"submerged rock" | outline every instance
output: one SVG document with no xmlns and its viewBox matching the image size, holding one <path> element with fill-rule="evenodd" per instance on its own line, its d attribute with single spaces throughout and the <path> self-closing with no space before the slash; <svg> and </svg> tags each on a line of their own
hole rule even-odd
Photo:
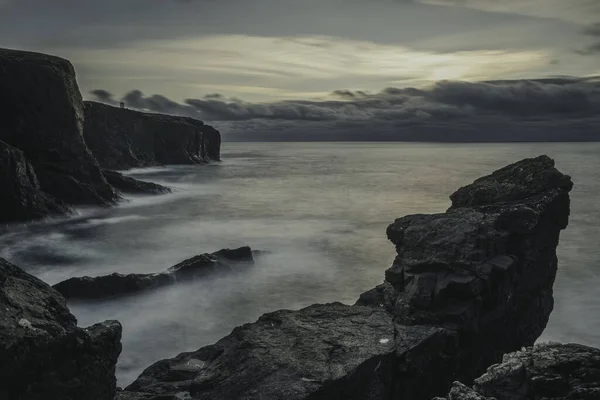
<svg viewBox="0 0 600 400">
<path fill-rule="evenodd" d="M 171 164 L 193 164 L 220 160 L 221 134 L 215 129 L 194 118 L 148 113 L 114 107 L 104 104 L 87 101 L 85 105 L 85 140 L 103 168 L 120 170 L 129 168 Z"/>
<path fill-rule="evenodd" d="M 45 400 L 49 399 L 74 400 L 113 400 L 116 389 L 115 366 L 121 350 L 121 325 L 116 321 L 107 321 L 84 329 L 77 327 L 77 322 L 66 306 L 65 299 L 56 291 L 46 284 L 4 260 L 0 259 L 0 374 L 2 381 L 0 388 L 0 398 L 14 400 Z"/>
<path fill-rule="evenodd" d="M 0 122 L 0 140 L 22 151 L 35 170 L 42 191 L 68 204 L 110 204 L 117 199 L 116 193 L 104 177 L 95 159 L 87 148 L 82 132 L 84 116 L 82 98 L 76 81 L 75 70 L 69 61 L 57 57 L 36 53 L 4 49 L 0 49 L 0 108 L 3 112 Z"/>
<path fill-rule="evenodd" d="M 297 311 L 280 311 L 262 316 L 257 322 L 239 327 L 215 344 L 159 362 L 145 370 L 136 381 L 119 394 L 119 400 L 148 399 L 156 400 L 181 395 L 196 400 L 220 399 L 237 400 L 305 400 L 330 399 L 359 400 L 426 399 L 445 394 L 454 380 L 469 381 L 483 373 L 488 366 L 500 360 L 503 354 L 532 344 L 544 329 L 553 306 L 552 287 L 557 267 L 556 249 L 560 232 L 568 223 L 570 178 L 555 170 L 553 161 L 545 156 L 521 161 L 460 190 L 452 196 L 454 204 L 445 214 L 413 215 L 398 219 L 388 227 L 387 233 L 398 254 L 382 285 L 362 295 L 354 307 L 337 303 L 313 306 Z M 486 187 L 482 196 L 468 193 L 482 193 L 482 186 Z"/>
<path fill-rule="evenodd" d="M 211 254 L 202 254 L 182 262 L 161 273 L 149 274 L 123 274 L 115 273 L 108 275 L 96 277 L 81 277 L 71 278 L 54 285 L 55 289 L 68 299 L 99 299 L 125 295 L 156 288 L 184 280 L 205 277 L 209 275 L 221 272 L 234 270 L 246 264 L 253 263 L 252 251 L 248 246 L 236 249 L 224 249 Z"/>
<path fill-rule="evenodd" d="M 600 349 L 576 344 L 568 344 L 546 343 L 505 355 L 501 363 L 491 366 L 484 375 L 476 379 L 472 389 L 456 381 L 447 399 L 451 400 L 491 399 L 500 400 L 561 399 L 595 400 L 600 398 Z"/>
<path fill-rule="evenodd" d="M 107 170 L 103 170 L 103 173 L 108 182 L 115 188 L 123 193 L 138 194 L 160 194 L 171 193 L 171 189 L 169 188 L 155 183 L 138 180 L 115 171 Z"/>
<path fill-rule="evenodd" d="M 68 208 L 59 201 L 42 192 L 34 170 L 21 151 L 0 141 L 0 189 L 3 193 L 0 197 L 0 223 L 25 222 L 46 217 L 50 215 L 63 215 L 69 212 Z"/>
</svg>

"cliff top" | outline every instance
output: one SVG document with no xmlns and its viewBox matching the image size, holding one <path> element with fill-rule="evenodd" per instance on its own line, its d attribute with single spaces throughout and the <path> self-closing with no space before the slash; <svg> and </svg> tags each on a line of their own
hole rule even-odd
<svg viewBox="0 0 600 400">
<path fill-rule="evenodd" d="M 165 122 L 174 122 L 185 123 L 195 125 L 205 126 L 204 121 L 190 117 L 167 114 L 154 113 L 129 109 L 123 109 L 107 104 L 94 101 L 84 101 L 84 108 L 94 107 L 98 110 L 115 112 L 116 113 L 120 113 L 124 116 L 133 117 L 146 117 Z"/>
</svg>

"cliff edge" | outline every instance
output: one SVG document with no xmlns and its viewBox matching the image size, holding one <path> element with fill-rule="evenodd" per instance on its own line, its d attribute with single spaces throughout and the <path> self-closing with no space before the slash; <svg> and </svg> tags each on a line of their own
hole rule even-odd
<svg viewBox="0 0 600 400">
<path fill-rule="evenodd" d="M 69 61 L 53 56 L 36 53 L 4 49 L 0 50 L 0 105 L 3 115 L 0 119 L 0 140 L 20 150 L 32 166 L 42 191 L 69 204 L 109 204 L 117 200 L 117 194 L 105 179 L 97 162 L 86 146 L 83 136 L 83 121 L 84 115 L 82 98 L 76 81 L 75 70 Z"/>
<path fill-rule="evenodd" d="M 103 168 L 121 170 L 130 168 L 172 164 L 194 164 L 220 160 L 221 137 L 217 130 L 194 118 L 140 112 L 128 109 L 123 109 L 96 102 L 85 101 L 85 117 L 84 134 L 86 142 L 94 155 Z"/>
</svg>

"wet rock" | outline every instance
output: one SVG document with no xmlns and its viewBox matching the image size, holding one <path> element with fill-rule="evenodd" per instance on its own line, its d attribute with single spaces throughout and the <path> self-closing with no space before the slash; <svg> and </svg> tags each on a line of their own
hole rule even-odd
<svg viewBox="0 0 600 400">
<path fill-rule="evenodd" d="M 77 322 L 66 306 L 65 299 L 56 291 L 46 284 L 4 260 L 0 258 L 0 361 L 0 374 L 2 381 L 0 388 L 0 398 L 15 400 L 40 400 L 53 399 L 76 400 L 113 400 L 116 391 L 115 365 L 121 350 L 121 325 L 116 321 L 107 321 L 84 329 L 77 327 Z"/>
<path fill-rule="evenodd" d="M 168 285 L 185 280 L 200 278 L 219 273 L 241 269 L 246 265 L 253 263 L 252 251 L 248 246 L 237 249 L 224 249 L 211 254 L 204 254 L 193 257 L 178 264 L 161 273 L 149 274 L 123 274 L 115 273 L 108 275 L 96 277 L 77 277 L 66 280 L 54 285 L 55 289 L 68 299 L 100 299 L 133 294 L 138 292 Z"/>
<path fill-rule="evenodd" d="M 594 400 L 600 398 L 600 349 L 590 347 L 577 344 L 568 344 L 546 343 L 505 355 L 501 363 L 491 366 L 484 375 L 476 379 L 473 388 L 468 388 L 456 381 L 449 396 L 449 400 L 466 400 L 482 398 L 501 400 L 560 399 Z"/>
<path fill-rule="evenodd" d="M 115 171 L 107 170 L 103 170 L 103 173 L 107 181 L 115 188 L 123 193 L 136 194 L 160 194 L 171 193 L 171 189 L 169 188 L 155 183 L 138 180 Z"/>
<path fill-rule="evenodd" d="M 556 250 L 560 232 L 568 223 L 570 178 L 553 169 L 553 162 L 546 157 L 520 161 L 459 191 L 463 193 L 477 193 L 481 184 L 500 191 L 519 186 L 522 178 L 531 183 L 513 191 L 509 198 L 488 188 L 483 200 L 457 201 L 445 214 L 413 215 L 398 219 L 387 228 L 388 237 L 396 247 L 397 256 L 383 284 L 363 294 L 354 307 L 338 304 L 315 305 L 298 311 L 280 311 L 265 315 L 254 323 L 241 326 L 215 344 L 154 364 L 120 394 L 120 400 L 128 400 L 128 393 L 174 396 L 178 393 L 189 393 L 191 399 L 298 400 L 334 399 L 357 400 L 427 399 L 447 394 L 453 381 L 467 382 L 482 374 L 488 366 L 501 360 L 503 354 L 533 344 L 546 325 L 553 306 L 552 288 L 557 268 Z"/>
<path fill-rule="evenodd" d="M 68 208 L 59 201 L 42 192 L 36 175 L 32 166 L 25 158 L 21 151 L 0 141 L 0 189 L 2 193 L 0 197 L 0 223 L 25 222 L 46 217 L 50 215 L 63 215 L 69 212 Z"/>
<path fill-rule="evenodd" d="M 84 113 L 82 100 L 76 80 L 74 68 L 69 61 L 56 57 L 42 54 L 12 50 L 0 49 L 0 108 L 3 112 L 0 122 L 0 139 L 10 145 L 21 150 L 34 169 L 43 192 L 68 204 L 95 204 L 104 205 L 113 203 L 117 198 L 116 193 L 104 178 L 96 161 L 88 149 L 82 135 Z"/>
<path fill-rule="evenodd" d="M 104 104 L 87 101 L 85 105 L 85 140 L 102 167 L 108 169 L 123 169 L 170 164 L 194 164 L 220 160 L 221 135 L 216 129 L 192 118 L 160 114 L 145 113 L 133 110 L 117 108 Z"/>
</svg>

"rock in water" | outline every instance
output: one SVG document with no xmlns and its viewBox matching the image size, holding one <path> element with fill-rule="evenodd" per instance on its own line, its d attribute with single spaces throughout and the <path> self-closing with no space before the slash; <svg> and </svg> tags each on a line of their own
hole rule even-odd
<svg viewBox="0 0 600 400">
<path fill-rule="evenodd" d="M 0 259 L 0 375 L 2 383 L 0 387 L 0 399 L 21 400 L 46 400 L 50 399 L 73 400 L 113 400 L 116 390 L 115 365 L 121 350 L 121 325 L 116 321 L 107 321 L 84 329 L 77 327 L 76 318 L 69 312 L 64 298 L 56 291 L 46 284 L 4 260 Z"/>
<path fill-rule="evenodd" d="M 221 139 L 220 134 L 217 130 L 193 118 L 159 114 L 145 113 L 127 109 L 122 109 L 95 102 L 85 102 L 85 138 L 91 150 L 103 168 L 120 170 L 129 168 L 170 164 L 193 164 L 219 160 Z"/>
<path fill-rule="evenodd" d="M 108 275 L 96 277 L 77 277 L 66 280 L 54 285 L 55 289 L 68 299 L 100 299 L 126 295 L 163 286 L 190 279 L 200 278 L 221 272 L 233 270 L 246 264 L 253 264 L 252 250 L 248 247 L 243 247 L 232 250 L 227 248 L 211 254 L 202 254 L 182 262 L 161 273 L 149 274 L 123 274 L 115 273 Z"/>
<path fill-rule="evenodd" d="M 600 349 L 593 348 L 576 344 L 566 344 L 546 343 L 505 355 L 501 363 L 491 366 L 484 375 L 475 380 L 474 388 L 469 388 L 459 382 L 455 382 L 448 399 L 453 400 L 489 399 L 502 400 L 559 399 L 595 400 L 600 399 Z"/>
<path fill-rule="evenodd" d="M 21 151 L 0 141 L 0 186 L 2 193 L 0 197 L 0 223 L 23 222 L 42 218 L 54 214 L 65 214 L 69 212 L 68 208 L 55 199 L 42 192 L 34 170 Z"/>
<path fill-rule="evenodd" d="M 552 287 L 557 267 L 556 249 L 560 232 L 568 223 L 570 178 L 557 171 L 552 160 L 545 156 L 521 161 L 464 188 L 453 195 L 454 205 L 445 214 L 413 215 L 398 219 L 388 227 L 388 237 L 395 245 L 398 254 L 382 285 L 362 295 L 356 305 L 329 304 L 312 306 L 298 311 L 281 311 L 264 315 L 255 323 L 243 325 L 215 344 L 159 362 L 146 369 L 137 380 L 118 395 L 120 400 L 140 399 L 155 400 L 177 396 L 197 400 L 221 399 L 236 400 L 318 400 L 322 399 L 365 400 L 427 399 L 447 393 L 454 380 L 468 381 L 482 374 L 488 366 L 501 360 L 503 354 L 532 344 L 545 327 L 553 306 Z"/>
<path fill-rule="evenodd" d="M 0 109 L 4 112 L 0 122 L 0 140 L 22 151 L 35 170 L 41 189 L 48 194 L 69 204 L 109 204 L 117 199 L 116 193 L 104 178 L 96 161 L 88 149 L 82 135 L 84 113 L 82 100 L 76 80 L 74 68 L 69 61 L 56 57 L 37 53 L 0 49 Z"/>
<path fill-rule="evenodd" d="M 115 188 L 121 192 L 133 194 L 158 194 L 171 193 L 171 189 L 169 188 L 155 183 L 138 180 L 115 171 L 103 170 L 103 173 L 108 182 Z"/>
</svg>

